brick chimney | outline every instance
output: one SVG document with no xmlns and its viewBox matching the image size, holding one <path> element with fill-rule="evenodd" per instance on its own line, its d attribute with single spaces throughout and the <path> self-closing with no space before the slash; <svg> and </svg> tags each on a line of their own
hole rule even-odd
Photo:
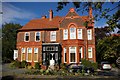
<svg viewBox="0 0 120 80">
<path fill-rule="evenodd" d="M 53 17 L 53 11 L 51 9 L 49 12 L 49 21 L 52 21 Z"/>
<path fill-rule="evenodd" d="M 90 19 L 93 18 L 92 11 L 92 7 L 90 5 L 89 10 L 89 17 Z"/>
</svg>

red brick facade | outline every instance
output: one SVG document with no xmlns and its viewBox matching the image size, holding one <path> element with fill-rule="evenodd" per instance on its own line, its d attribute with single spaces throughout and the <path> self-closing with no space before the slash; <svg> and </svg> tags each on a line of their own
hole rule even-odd
<svg viewBox="0 0 120 80">
<path fill-rule="evenodd" d="M 30 59 L 27 57 L 32 55 L 31 60 L 32 65 L 34 65 L 34 63 L 35 49 L 33 48 L 38 48 L 38 56 L 37 62 L 42 62 L 43 58 L 42 54 L 42 47 L 43 43 L 49 44 L 56 43 L 60 44 L 61 48 L 61 55 L 60 57 L 61 63 L 67 63 L 67 64 L 72 63 L 79 63 L 81 59 L 82 58 L 95 62 L 96 62 L 95 45 L 94 28 L 94 23 L 89 24 L 87 29 L 83 24 L 86 22 L 84 21 L 90 21 L 90 19 L 92 16 L 92 9 L 90 9 L 89 14 L 88 16 L 79 16 L 74 9 L 75 8 L 71 8 L 65 17 L 58 17 L 60 16 L 53 17 L 53 13 L 51 9 L 50 12 L 49 18 L 46 18 L 45 16 L 40 19 L 34 19 L 29 22 L 24 26 L 20 29 L 18 30 L 17 39 L 18 58 L 18 60 L 22 61 L 22 57 L 25 57 L 25 60 Z M 36 34 L 34 33 L 39 32 L 40 32 L 40 41 L 35 41 Z M 57 31 L 52 35 L 55 35 L 56 39 L 55 41 L 51 41 L 51 37 L 52 33 L 50 32 L 55 31 Z M 29 37 L 29 41 L 25 41 L 25 33 L 28 32 Z M 32 48 L 29 50 L 32 51 L 30 55 L 28 55 L 29 51 L 28 52 L 28 48 Z M 22 56 L 22 48 L 24 53 L 25 51 L 25 56 Z M 64 32 L 65 28 L 67 32 L 64 35 Z M 78 31 L 80 28 L 81 32 L 79 33 Z M 90 39 L 89 41 L 88 38 L 88 37 L 91 36 Z M 67 39 L 64 40 L 66 34 L 66 36 Z M 88 32 L 89 29 L 90 33 L 90 35 Z M 79 54 L 80 52 L 81 49 L 81 54 Z M 66 51 L 66 52 L 64 51 L 65 49 Z M 80 37 L 81 39 L 78 38 Z M 89 52 L 88 50 L 89 47 Z M 75 37 L 74 35 L 75 33 Z M 37 49 L 36 50 L 37 52 Z M 66 59 L 66 62 L 65 61 Z M 88 35 L 89 34 L 89 36 Z"/>
</svg>

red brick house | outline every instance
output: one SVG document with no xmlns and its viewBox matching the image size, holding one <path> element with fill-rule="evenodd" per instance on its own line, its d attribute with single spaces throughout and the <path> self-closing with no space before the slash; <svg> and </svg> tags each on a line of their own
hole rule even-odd
<svg viewBox="0 0 120 80">
<path fill-rule="evenodd" d="M 38 19 L 34 19 L 29 22 L 24 26 L 20 29 L 18 31 L 17 38 L 17 42 L 16 46 L 17 48 L 18 54 L 15 54 L 17 59 L 20 61 L 26 60 L 28 62 L 32 63 L 33 66 L 35 62 L 42 62 L 43 65 L 50 65 L 54 64 L 67 63 L 67 64 L 72 63 L 80 63 L 82 58 L 89 60 L 93 62 L 96 62 L 95 45 L 94 26 L 93 20 L 90 19 L 94 16 L 92 16 L 92 9 L 90 8 L 88 16 L 79 16 L 74 9 L 75 8 L 71 8 L 66 15 L 67 16 L 62 17 L 58 16 L 53 17 L 53 12 L 51 9 L 49 12 L 49 18 L 46 18 L 46 16 L 41 17 L 43 18 Z M 92 23 L 89 23 L 87 29 L 84 25 L 84 24 L 87 20 L 88 21 Z"/>
</svg>

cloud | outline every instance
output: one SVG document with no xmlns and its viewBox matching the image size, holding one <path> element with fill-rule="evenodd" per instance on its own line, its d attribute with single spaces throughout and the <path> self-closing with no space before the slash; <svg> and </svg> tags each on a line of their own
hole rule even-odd
<svg viewBox="0 0 120 80">
<path fill-rule="evenodd" d="M 37 15 L 35 13 L 31 12 L 28 11 L 24 9 L 24 10 L 13 5 L 9 3 L 3 3 L 2 6 L 3 15 L 2 18 L 2 23 L 8 22 L 6 23 L 12 22 L 14 22 L 18 19 L 22 19 L 20 20 L 27 19 L 32 19 L 36 17 Z"/>
</svg>

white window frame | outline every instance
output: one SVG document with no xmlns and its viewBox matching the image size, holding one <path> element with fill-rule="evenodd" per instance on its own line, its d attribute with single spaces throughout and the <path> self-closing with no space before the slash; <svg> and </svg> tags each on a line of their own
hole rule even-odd
<svg viewBox="0 0 120 80">
<path fill-rule="evenodd" d="M 82 29 L 77 29 L 77 31 L 78 37 L 77 35 L 78 39 L 83 39 L 82 33 Z"/>
<path fill-rule="evenodd" d="M 26 42 L 28 42 L 30 41 L 30 32 L 29 32 L 25 32 L 24 35 L 24 41 Z M 29 40 L 27 41 L 26 40 L 26 34 L 28 33 L 29 37 Z"/>
<path fill-rule="evenodd" d="M 92 40 L 92 29 L 88 29 L 87 32 L 87 34 L 88 40 Z"/>
<path fill-rule="evenodd" d="M 92 50 L 93 51 L 92 48 L 93 47 L 88 47 L 88 58 L 93 58 L 93 55 L 92 52 L 93 54 Z M 91 53 L 89 53 L 89 48 L 90 50 Z"/>
<path fill-rule="evenodd" d="M 30 51 L 31 55 L 31 60 L 30 61 L 28 60 L 28 56 L 29 50 L 28 51 L 29 48 L 27 48 L 27 60 L 25 61 L 29 62 L 32 62 L 32 48 L 29 49 L 31 49 L 31 53 Z"/>
<path fill-rule="evenodd" d="M 35 32 L 35 41 L 38 42 L 41 40 L 41 32 Z M 39 36 L 40 40 L 36 40 L 37 33 L 39 33 Z"/>
<path fill-rule="evenodd" d="M 72 46 L 70 47 L 69 48 L 69 63 L 77 63 L 77 54 L 76 51 L 77 53 L 76 49 L 77 51 L 76 47 Z M 71 51 L 71 47 L 74 47 L 75 49 L 75 62 L 71 62 L 70 59 L 71 61 L 70 57 Z"/>
<path fill-rule="evenodd" d="M 69 31 L 70 29 L 70 39 L 76 39 L 76 31 L 76 27 L 70 27 Z M 71 30 L 72 28 L 75 29 L 75 31 L 73 33 Z"/>
<path fill-rule="evenodd" d="M 50 41 L 56 41 L 56 31 L 51 31 L 50 34 Z M 52 35 L 53 35 L 54 33 L 55 37 L 54 39 Z"/>
<path fill-rule="evenodd" d="M 67 40 L 68 38 L 68 29 L 64 29 L 63 32 L 63 40 Z"/>
<path fill-rule="evenodd" d="M 37 53 L 37 61 L 33 61 L 35 62 L 38 62 L 38 48 L 35 48 L 34 49 L 34 54 Z M 37 49 L 37 51 L 35 51 L 35 49 Z"/>
<path fill-rule="evenodd" d="M 81 58 L 83 58 L 83 49 L 84 48 L 80 47 L 80 52 L 78 53 L 81 53 Z"/>
<path fill-rule="evenodd" d="M 67 63 L 67 61 L 65 61 L 65 55 L 66 53 L 66 58 L 67 58 L 67 49 L 65 48 L 63 48 L 64 52 L 64 63 Z M 67 59 L 66 59 L 66 60 L 67 60 Z"/>
<path fill-rule="evenodd" d="M 26 48 L 21 48 L 21 61 L 23 61 L 22 58 L 23 53 L 27 52 L 26 51 Z M 24 49 L 24 50 L 23 51 L 23 49 Z"/>
</svg>

